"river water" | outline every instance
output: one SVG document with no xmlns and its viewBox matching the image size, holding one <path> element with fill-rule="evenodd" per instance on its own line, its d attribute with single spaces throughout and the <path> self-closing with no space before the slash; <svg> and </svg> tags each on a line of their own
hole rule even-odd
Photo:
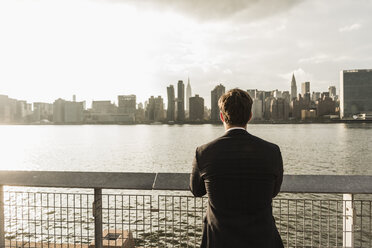
<svg viewBox="0 0 372 248">
<path fill-rule="evenodd" d="M 24 125 L 12 126 L 2 125 L 0 129 L 0 170 L 39 170 L 62 171 L 99 171 L 122 172 L 190 172 L 192 160 L 197 146 L 223 135 L 224 131 L 222 125 L 92 125 L 40 126 Z M 252 134 L 279 145 L 281 149 L 286 174 L 307 174 L 372 175 L 372 124 L 340 124 L 254 124 L 248 125 L 248 131 Z"/>
<path fill-rule="evenodd" d="M 124 125 L 12 126 L 2 125 L 0 129 L 0 170 L 94 171 L 129 172 L 189 172 L 196 147 L 225 134 L 221 125 Z M 372 175 L 372 124 L 284 124 L 270 125 L 262 124 L 248 125 L 248 132 L 279 145 L 282 152 L 285 174 L 327 174 L 350 175 Z M 103 196 L 103 217 L 106 222 L 104 229 L 132 230 L 137 244 L 166 247 L 199 244 L 201 237 L 201 226 L 206 204 L 206 198 L 194 198 L 187 196 L 187 192 L 182 192 L 183 198 L 174 192 L 164 193 L 140 191 L 123 195 L 121 191 L 108 191 Z M 35 242 L 70 243 L 81 242 L 87 244 L 93 241 L 94 221 L 91 208 L 93 197 L 90 190 L 44 189 L 27 189 L 7 187 L 5 197 L 6 240 L 17 242 L 28 240 Z M 274 214 L 285 244 L 292 246 L 309 244 L 320 247 L 326 244 L 342 245 L 342 221 L 343 207 L 342 196 L 336 195 L 329 196 L 295 195 L 288 196 L 283 194 L 284 199 L 274 199 Z M 370 242 L 371 202 L 367 195 L 367 201 L 355 203 L 356 211 L 363 214 L 367 218 L 357 218 L 355 225 L 356 232 L 355 241 L 361 246 Z M 307 196 L 310 200 L 300 199 Z M 74 225 L 70 224 L 73 219 Z"/>
</svg>

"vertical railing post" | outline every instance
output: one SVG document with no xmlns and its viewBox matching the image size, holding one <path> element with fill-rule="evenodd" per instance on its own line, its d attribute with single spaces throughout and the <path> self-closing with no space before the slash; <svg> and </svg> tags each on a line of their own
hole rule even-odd
<svg viewBox="0 0 372 248">
<path fill-rule="evenodd" d="M 4 194 L 3 187 L 4 186 L 0 185 L 0 248 L 5 248 L 5 222 L 4 205 Z"/>
<path fill-rule="evenodd" d="M 98 188 L 95 188 L 94 191 L 94 195 L 93 212 L 95 223 L 95 248 L 103 248 L 102 227 L 103 227 L 102 220 L 102 189 Z"/>
<path fill-rule="evenodd" d="M 353 198 L 354 198 L 352 194 L 343 194 L 343 247 L 352 248 L 354 247 L 354 213 L 354 205 Z"/>
</svg>

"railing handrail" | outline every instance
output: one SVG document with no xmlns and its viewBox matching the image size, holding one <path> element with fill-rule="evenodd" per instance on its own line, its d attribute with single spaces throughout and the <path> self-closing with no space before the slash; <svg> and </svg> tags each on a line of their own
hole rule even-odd
<svg viewBox="0 0 372 248">
<path fill-rule="evenodd" d="M 118 189 L 155 190 L 189 190 L 189 173 L 143 173 L 127 172 L 123 173 L 119 172 L 86 172 L 64 171 L 8 171 L 0 170 L 0 185 L 31 187 L 83 188 Z M 372 194 L 372 176 L 366 175 L 284 175 L 283 183 L 281 188 L 281 192 L 286 193 L 324 193 L 357 194 Z"/>
</svg>

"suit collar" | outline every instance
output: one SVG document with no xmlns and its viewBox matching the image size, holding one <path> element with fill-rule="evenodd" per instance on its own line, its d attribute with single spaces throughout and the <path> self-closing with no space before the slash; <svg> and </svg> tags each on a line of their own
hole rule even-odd
<svg viewBox="0 0 372 248">
<path fill-rule="evenodd" d="M 248 134 L 248 131 L 244 129 L 230 129 L 232 130 L 227 130 L 225 134 L 224 135 L 224 136 L 228 136 L 241 135 Z"/>
<path fill-rule="evenodd" d="M 229 128 L 229 129 L 225 131 L 227 132 L 235 130 L 242 130 L 246 131 L 246 129 L 242 127 L 231 127 L 233 128 Z"/>
</svg>

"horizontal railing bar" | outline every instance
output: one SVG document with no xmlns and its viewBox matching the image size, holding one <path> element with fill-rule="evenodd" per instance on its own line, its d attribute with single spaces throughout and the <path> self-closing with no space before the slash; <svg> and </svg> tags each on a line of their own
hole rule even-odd
<svg viewBox="0 0 372 248">
<path fill-rule="evenodd" d="M 0 171 L 0 185 L 34 187 L 49 187 L 72 188 L 91 188 L 114 189 L 136 189 L 151 190 L 157 173 L 136 173 L 90 172 L 80 172 L 48 171 Z"/>
<path fill-rule="evenodd" d="M 189 173 L 136 173 L 130 172 L 126 173 L 116 172 L 75 172 L 53 171 L 0 171 L 0 185 L 34 187 L 84 188 L 119 189 L 154 190 L 189 190 Z M 372 176 L 356 175 L 284 175 L 281 192 L 286 193 L 327 193 L 372 194 Z"/>
</svg>

